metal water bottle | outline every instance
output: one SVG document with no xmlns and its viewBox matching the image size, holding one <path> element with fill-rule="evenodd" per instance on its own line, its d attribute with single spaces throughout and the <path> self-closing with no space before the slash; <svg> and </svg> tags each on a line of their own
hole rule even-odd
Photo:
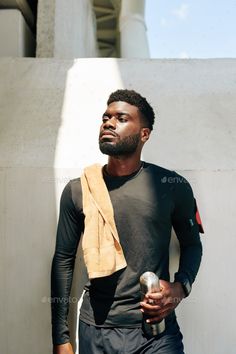
<svg viewBox="0 0 236 354">
<path fill-rule="evenodd" d="M 143 299 L 147 293 L 159 292 L 160 290 L 160 285 L 158 276 L 154 273 L 149 271 L 144 273 L 143 273 L 140 278 L 141 298 L 142 301 Z M 149 335 L 154 336 L 161 333 L 165 330 L 165 320 L 163 319 L 162 321 L 155 323 L 147 323 L 145 319 L 144 324 L 144 326 L 145 330 Z M 150 305 L 151 303 L 151 298 L 149 301 Z"/>
</svg>

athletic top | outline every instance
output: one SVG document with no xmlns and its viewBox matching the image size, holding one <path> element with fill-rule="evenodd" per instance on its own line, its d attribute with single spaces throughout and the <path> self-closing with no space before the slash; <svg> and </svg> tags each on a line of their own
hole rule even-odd
<svg viewBox="0 0 236 354">
<path fill-rule="evenodd" d="M 195 216 L 195 201 L 191 187 L 187 180 L 177 173 L 149 163 L 144 162 L 141 170 L 130 175 L 116 177 L 103 174 L 113 207 L 116 225 L 127 264 L 127 267 L 109 276 L 91 280 L 85 286 L 85 292 L 80 312 L 80 319 L 89 324 L 105 327 L 140 327 L 142 322 L 142 315 L 139 304 L 141 296 L 140 292 L 139 277 L 146 271 L 151 271 L 157 274 L 159 278 L 169 281 L 169 247 L 172 225 L 174 229 L 180 244 L 180 261 L 178 271 L 175 275 L 175 281 L 184 277 L 192 284 L 198 271 L 202 254 L 202 247 L 199 235 L 199 228 Z M 84 228 L 84 217 L 82 205 L 82 194 L 80 178 L 70 181 L 65 187 L 61 197 L 60 209 L 55 252 L 52 263 L 51 284 L 52 334 L 54 344 L 62 344 L 70 341 L 67 319 L 69 307 L 69 301 L 75 258 L 79 241 Z M 174 311 L 169 317 L 175 316 Z"/>
</svg>

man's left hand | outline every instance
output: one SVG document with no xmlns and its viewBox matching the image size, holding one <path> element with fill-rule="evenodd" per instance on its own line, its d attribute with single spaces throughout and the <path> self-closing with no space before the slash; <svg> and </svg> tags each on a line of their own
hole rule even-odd
<svg viewBox="0 0 236 354">
<path fill-rule="evenodd" d="M 171 313 L 178 305 L 185 296 L 181 283 L 177 282 L 172 283 L 164 280 L 160 280 L 160 284 L 161 290 L 160 292 L 152 293 L 147 293 L 142 302 L 140 303 L 141 307 L 141 311 L 148 317 L 147 322 L 152 323 L 159 322 Z"/>
</svg>

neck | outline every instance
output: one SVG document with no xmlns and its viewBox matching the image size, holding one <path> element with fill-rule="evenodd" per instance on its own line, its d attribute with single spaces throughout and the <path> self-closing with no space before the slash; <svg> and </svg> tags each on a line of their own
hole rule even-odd
<svg viewBox="0 0 236 354">
<path fill-rule="evenodd" d="M 108 163 L 106 169 L 108 174 L 112 176 L 124 176 L 129 175 L 136 171 L 140 168 L 142 163 L 140 159 L 140 156 L 134 157 L 135 156 L 129 157 L 115 157 L 109 156 Z"/>
</svg>

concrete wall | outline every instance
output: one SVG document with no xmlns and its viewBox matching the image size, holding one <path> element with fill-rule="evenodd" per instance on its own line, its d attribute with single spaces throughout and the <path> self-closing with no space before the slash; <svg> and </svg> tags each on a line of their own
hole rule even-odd
<svg viewBox="0 0 236 354">
<path fill-rule="evenodd" d="M 78 175 L 84 166 L 95 161 L 105 162 L 106 158 L 100 154 L 97 145 L 97 133 L 108 94 L 113 90 L 124 87 L 135 89 L 147 97 L 158 113 L 155 129 L 143 153 L 144 159 L 175 170 L 187 177 L 192 185 L 198 202 L 206 233 L 202 238 L 204 249 L 202 265 L 191 295 L 178 306 L 178 317 L 184 335 L 186 354 L 235 354 L 234 320 L 233 316 L 235 285 L 233 272 L 236 266 L 235 250 L 236 246 L 234 224 L 235 216 L 236 140 L 235 136 L 236 86 L 236 60 L 146 60 L 82 59 L 74 61 L 41 59 L 0 59 L 0 235 L 0 281 L 1 285 L 0 312 L 0 332 L 1 354 L 50 353 L 51 348 L 50 327 L 50 304 L 48 299 L 50 292 L 50 264 L 54 249 L 57 217 L 60 194 L 67 180 Z M 76 298 L 81 294 L 84 277 L 79 254 L 72 296 Z M 76 317 L 71 315 L 71 327 L 76 332 Z M 82 272 L 83 279 L 78 286 L 77 280 Z M 172 253 L 177 247 L 173 244 Z"/>
<path fill-rule="evenodd" d="M 37 32 L 37 57 L 43 58 L 48 57 L 53 57 L 63 59 L 71 59 L 77 57 L 97 57 L 98 55 L 96 36 L 96 23 L 92 7 L 92 2 L 87 0 L 49 0 L 38 0 L 38 7 Z"/>
</svg>

